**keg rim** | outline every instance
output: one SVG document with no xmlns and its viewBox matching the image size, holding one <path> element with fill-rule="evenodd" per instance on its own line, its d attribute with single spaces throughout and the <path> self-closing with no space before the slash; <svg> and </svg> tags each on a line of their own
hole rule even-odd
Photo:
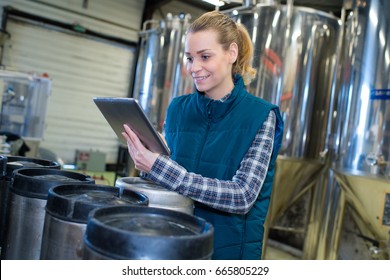
<svg viewBox="0 0 390 280">
<path fill-rule="evenodd" d="M 10 186 L 10 190 L 18 195 L 42 199 L 47 199 L 48 194 L 48 190 L 52 187 L 59 185 L 76 184 L 93 184 L 95 181 L 88 175 L 72 171 L 63 170 L 46 168 L 21 168 L 14 171 L 12 177 L 12 182 Z M 71 179 L 67 182 L 56 180 L 48 180 L 37 176 L 42 176 L 44 175 L 61 175 Z"/>
<path fill-rule="evenodd" d="M 164 194 L 168 200 L 173 199 L 173 200 L 178 197 L 185 201 L 185 205 L 193 205 L 193 200 L 188 197 L 171 190 L 169 190 L 158 184 L 152 181 L 144 179 L 140 177 L 124 177 L 116 179 L 115 186 L 124 189 L 130 189 L 141 192 L 150 197 L 155 196 L 160 196 L 159 192 Z M 156 192 L 156 194 L 152 195 L 152 192 Z"/>
<path fill-rule="evenodd" d="M 115 259 L 206 259 L 213 254 L 213 245 L 214 229 L 213 225 L 204 219 L 181 212 L 165 209 L 153 207 L 116 206 L 97 209 L 90 212 L 86 230 L 84 237 L 84 243 L 90 248 L 101 254 L 108 256 Z M 192 222 L 198 226 L 201 230 L 193 235 L 176 235 L 178 236 L 166 235 L 159 236 L 151 235 L 144 235 L 140 233 L 114 227 L 107 226 L 100 218 L 107 214 L 106 218 L 119 214 L 125 217 L 127 213 L 132 213 L 134 216 L 134 212 L 144 214 L 155 214 L 171 216 L 177 219 L 181 218 L 188 223 Z M 177 251 L 171 252 L 174 247 Z M 203 243 L 205 246 L 198 246 Z M 151 256 L 145 256 L 149 253 Z M 155 252 L 157 248 L 159 252 Z"/>
<path fill-rule="evenodd" d="M 63 220 L 80 223 L 87 223 L 89 213 L 96 208 L 114 206 L 116 205 L 111 203 L 129 203 L 129 205 L 140 206 L 148 206 L 149 201 L 147 196 L 130 190 L 122 191 L 119 188 L 107 185 L 99 184 L 64 184 L 51 187 L 48 192 L 47 204 L 45 208 L 46 212 L 52 216 Z M 108 195 L 94 200 L 93 196 L 87 197 L 88 195 L 93 193 L 95 195 L 99 193 Z M 131 199 L 138 200 L 133 202 Z"/>
</svg>

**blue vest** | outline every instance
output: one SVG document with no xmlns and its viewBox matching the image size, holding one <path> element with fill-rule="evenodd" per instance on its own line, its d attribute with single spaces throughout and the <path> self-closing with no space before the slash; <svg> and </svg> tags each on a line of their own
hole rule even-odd
<svg viewBox="0 0 390 280">
<path fill-rule="evenodd" d="M 229 99 L 224 102 L 209 99 L 202 93 L 198 92 L 173 99 L 167 111 L 166 126 L 165 132 L 168 145 L 171 151 L 171 158 L 188 170 L 206 177 L 229 181 L 234 176 L 260 128 L 271 110 L 275 111 L 277 118 L 277 122 L 274 147 L 270 165 L 262 190 L 251 210 L 245 215 L 232 214 L 216 210 L 199 203 L 195 204 L 195 215 L 204 218 L 213 224 L 215 230 L 213 259 L 261 259 L 262 243 L 264 232 L 263 226 L 269 205 L 275 166 L 275 162 L 281 143 L 283 130 L 283 126 L 278 107 L 246 92 L 241 76 L 235 76 L 235 86 Z"/>
</svg>

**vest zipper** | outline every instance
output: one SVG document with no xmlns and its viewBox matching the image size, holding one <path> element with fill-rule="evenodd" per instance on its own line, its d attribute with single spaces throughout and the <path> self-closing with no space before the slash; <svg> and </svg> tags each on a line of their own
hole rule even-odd
<svg viewBox="0 0 390 280">
<path fill-rule="evenodd" d="M 204 146 L 205 143 L 210 129 L 212 116 L 212 112 L 211 108 L 212 102 L 211 100 L 206 106 L 207 120 L 207 125 L 205 133 L 203 139 L 201 147 L 201 149 L 199 149 L 196 160 L 196 169 L 197 171 L 200 163 L 200 157 L 203 152 Z"/>
</svg>

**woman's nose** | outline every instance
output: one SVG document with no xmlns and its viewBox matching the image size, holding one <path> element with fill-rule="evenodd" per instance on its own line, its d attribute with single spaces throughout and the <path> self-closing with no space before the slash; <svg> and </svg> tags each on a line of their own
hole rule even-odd
<svg viewBox="0 0 390 280">
<path fill-rule="evenodd" d="M 191 63 L 190 67 L 190 71 L 191 73 L 195 73 L 202 69 L 201 63 L 200 63 L 196 60 L 195 60 Z"/>
</svg>

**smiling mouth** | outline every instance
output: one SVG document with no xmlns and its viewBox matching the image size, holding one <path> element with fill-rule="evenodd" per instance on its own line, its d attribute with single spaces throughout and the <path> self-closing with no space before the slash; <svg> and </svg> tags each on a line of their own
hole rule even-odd
<svg viewBox="0 0 390 280">
<path fill-rule="evenodd" d="M 193 77 L 194 81 L 201 81 L 206 79 L 211 75 L 209 75 L 205 76 Z"/>
</svg>

